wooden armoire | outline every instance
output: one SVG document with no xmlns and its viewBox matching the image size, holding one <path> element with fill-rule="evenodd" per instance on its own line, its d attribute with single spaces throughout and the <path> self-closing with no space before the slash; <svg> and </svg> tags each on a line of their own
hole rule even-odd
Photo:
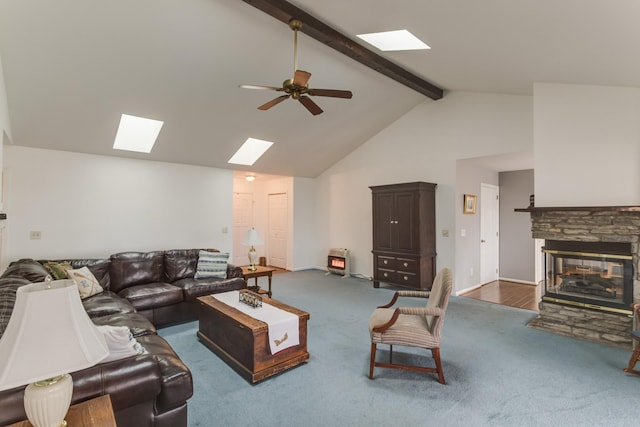
<svg viewBox="0 0 640 427">
<path fill-rule="evenodd" d="M 380 282 L 418 289 L 430 289 L 435 275 L 436 254 L 435 235 L 435 194 L 436 184 L 423 182 L 375 186 L 371 186 L 373 211 L 373 241 L 374 287 L 379 287 Z"/>
</svg>

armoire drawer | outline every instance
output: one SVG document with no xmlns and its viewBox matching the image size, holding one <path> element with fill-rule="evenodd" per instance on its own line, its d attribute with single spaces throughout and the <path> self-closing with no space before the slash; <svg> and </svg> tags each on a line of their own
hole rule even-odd
<svg viewBox="0 0 640 427">
<path fill-rule="evenodd" d="M 395 269 L 400 272 L 407 272 L 411 273 L 418 274 L 419 270 L 419 265 L 417 261 L 412 259 L 397 258 L 395 262 Z"/>
<path fill-rule="evenodd" d="M 395 271 L 382 269 L 379 268 L 377 271 L 376 279 L 381 281 L 388 282 L 395 282 L 397 277 L 397 275 Z"/>
<path fill-rule="evenodd" d="M 419 275 L 407 272 L 395 272 L 396 283 L 402 285 L 419 286 Z"/>
<path fill-rule="evenodd" d="M 396 270 L 396 259 L 395 257 L 385 256 L 380 255 L 378 256 L 377 257 L 377 267 L 379 268 L 391 270 Z"/>
</svg>

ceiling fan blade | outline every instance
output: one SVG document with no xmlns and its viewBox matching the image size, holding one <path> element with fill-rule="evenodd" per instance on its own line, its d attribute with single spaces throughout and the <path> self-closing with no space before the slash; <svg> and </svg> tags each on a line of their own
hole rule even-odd
<svg viewBox="0 0 640 427">
<path fill-rule="evenodd" d="M 297 86 L 302 88 L 306 86 L 310 77 L 311 77 L 311 73 L 301 70 L 296 70 L 294 76 L 293 80 L 293 84 Z"/>
<path fill-rule="evenodd" d="M 303 104 L 311 113 L 311 114 L 316 115 L 321 114 L 323 111 L 312 99 L 306 96 L 302 96 L 299 98 L 299 102 Z"/>
<path fill-rule="evenodd" d="M 248 89 L 267 90 L 282 91 L 285 90 L 281 87 L 264 86 L 256 85 L 246 85 L 242 84 L 244 85 L 239 85 L 240 88 Z"/>
<path fill-rule="evenodd" d="M 352 92 L 347 90 L 320 89 L 310 89 L 307 92 L 309 95 L 316 96 L 336 97 L 337 98 L 352 99 Z"/>
<path fill-rule="evenodd" d="M 282 95 L 258 107 L 259 110 L 267 110 L 283 101 L 288 98 L 289 98 L 289 95 Z"/>
</svg>

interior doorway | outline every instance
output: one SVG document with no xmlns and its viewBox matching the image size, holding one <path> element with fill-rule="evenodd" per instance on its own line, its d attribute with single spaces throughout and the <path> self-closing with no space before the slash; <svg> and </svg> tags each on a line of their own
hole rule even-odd
<svg viewBox="0 0 640 427">
<path fill-rule="evenodd" d="M 246 265 L 249 263 L 248 256 L 248 247 L 245 251 L 239 249 L 243 247 L 242 243 L 249 229 L 253 226 L 254 216 L 254 198 L 253 193 L 248 193 L 234 192 L 233 197 L 233 248 L 239 248 L 233 251 L 233 255 L 232 264 L 238 266 Z"/>
<path fill-rule="evenodd" d="M 499 276 L 499 187 L 494 185 L 481 183 L 480 204 L 480 283 L 485 284 L 497 280 Z"/>
<path fill-rule="evenodd" d="M 286 269 L 287 255 L 287 246 L 288 202 L 286 193 L 268 194 L 268 226 L 267 237 L 268 259 L 268 264 L 271 266 Z"/>
</svg>

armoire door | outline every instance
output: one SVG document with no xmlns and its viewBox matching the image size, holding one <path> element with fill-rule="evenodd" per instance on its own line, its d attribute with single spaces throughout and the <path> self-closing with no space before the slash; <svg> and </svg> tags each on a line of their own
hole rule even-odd
<svg viewBox="0 0 640 427">
<path fill-rule="evenodd" d="M 374 247 L 381 250 L 390 250 L 394 248 L 394 243 L 395 239 L 392 233 L 394 217 L 394 193 L 382 193 L 374 195 L 374 210 L 373 210 L 375 217 L 373 222 L 375 228 L 373 236 L 374 240 Z"/>
<path fill-rule="evenodd" d="M 395 194 L 395 216 L 392 233 L 395 234 L 395 242 L 393 248 L 400 251 L 414 252 L 418 250 L 418 237 L 415 225 L 419 219 L 417 209 L 416 192 L 399 192 Z"/>
</svg>

